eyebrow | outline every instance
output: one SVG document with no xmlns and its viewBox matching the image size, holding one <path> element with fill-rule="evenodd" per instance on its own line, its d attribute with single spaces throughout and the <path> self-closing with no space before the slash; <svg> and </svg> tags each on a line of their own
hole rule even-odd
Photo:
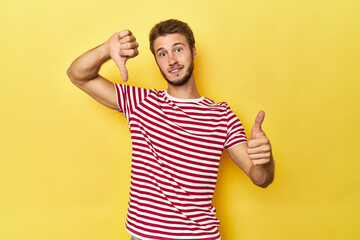
<svg viewBox="0 0 360 240">
<path fill-rule="evenodd" d="M 180 42 L 177 42 L 173 44 L 172 47 L 179 45 L 181 45 L 185 46 L 186 45 Z M 157 53 L 162 50 L 166 48 L 161 47 L 157 49 L 155 53 Z"/>
</svg>

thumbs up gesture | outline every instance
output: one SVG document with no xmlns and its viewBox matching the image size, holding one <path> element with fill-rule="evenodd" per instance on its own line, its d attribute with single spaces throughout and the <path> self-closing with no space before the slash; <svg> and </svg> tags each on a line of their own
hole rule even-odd
<svg viewBox="0 0 360 240">
<path fill-rule="evenodd" d="M 270 162 L 271 158 L 271 146 L 269 140 L 266 136 L 261 127 L 262 124 L 264 120 L 265 115 L 265 111 L 260 111 L 257 116 L 255 120 L 255 123 L 252 128 L 251 133 L 251 137 L 248 141 L 248 154 L 254 165 L 262 165 L 267 163 Z"/>
<path fill-rule="evenodd" d="M 128 72 L 125 65 L 128 59 L 135 57 L 139 54 L 138 49 L 137 49 L 139 45 L 136 41 L 136 39 L 132 33 L 128 30 L 123 30 L 125 31 L 118 32 L 112 35 L 107 42 L 109 46 L 110 55 L 111 57 L 115 62 L 120 71 L 121 76 L 124 82 L 125 80 L 125 83 L 128 79 Z"/>
</svg>

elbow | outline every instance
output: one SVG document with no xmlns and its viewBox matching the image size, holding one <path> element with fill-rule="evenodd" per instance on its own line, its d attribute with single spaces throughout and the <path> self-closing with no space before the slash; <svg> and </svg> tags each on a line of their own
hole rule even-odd
<svg viewBox="0 0 360 240">
<path fill-rule="evenodd" d="M 71 68 L 68 68 L 66 72 L 67 76 L 71 79 Z"/>
<path fill-rule="evenodd" d="M 268 187 L 273 181 L 274 179 L 274 175 L 273 171 L 266 171 L 262 173 L 264 174 L 254 175 L 251 178 L 252 182 L 259 187 L 264 188 L 264 189 Z"/>
<path fill-rule="evenodd" d="M 69 67 L 66 72 L 67 75 L 71 82 L 73 82 L 73 78 L 74 79 L 72 75 L 72 72 L 71 67 Z"/>
<path fill-rule="evenodd" d="M 260 187 L 265 189 L 266 188 L 273 182 L 274 178 L 273 173 L 270 177 L 269 175 L 268 178 L 264 181 L 261 182 L 261 183 L 253 181 L 254 184 Z"/>
<path fill-rule="evenodd" d="M 258 184 L 254 183 L 259 187 L 260 187 L 264 189 L 268 187 L 273 181 L 272 179 L 271 181 L 265 182 L 261 184 Z"/>
<path fill-rule="evenodd" d="M 258 167 L 259 173 L 251 176 L 253 176 L 252 180 L 254 184 L 262 188 L 267 188 L 274 180 L 274 169 L 275 167 L 273 158 L 271 158 L 271 161 L 264 165 L 260 169 L 260 171 Z"/>
<path fill-rule="evenodd" d="M 77 78 L 76 78 L 74 73 L 71 67 L 69 67 L 66 72 L 67 75 L 70 80 L 73 84 L 77 86 L 78 84 Z"/>
</svg>

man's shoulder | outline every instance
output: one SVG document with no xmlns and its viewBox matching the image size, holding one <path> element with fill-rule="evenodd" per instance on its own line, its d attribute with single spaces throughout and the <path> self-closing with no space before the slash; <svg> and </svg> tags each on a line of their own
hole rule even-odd
<svg viewBox="0 0 360 240">
<path fill-rule="evenodd" d="M 125 91 L 136 93 L 141 92 L 154 93 L 158 94 L 162 91 L 159 91 L 155 89 L 146 88 L 142 87 L 120 83 L 114 83 L 115 86 L 119 89 L 121 89 Z"/>
</svg>

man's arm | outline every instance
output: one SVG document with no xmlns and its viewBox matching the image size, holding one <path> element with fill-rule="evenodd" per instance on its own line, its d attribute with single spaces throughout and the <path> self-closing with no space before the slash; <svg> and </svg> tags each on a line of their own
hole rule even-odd
<svg viewBox="0 0 360 240">
<path fill-rule="evenodd" d="M 129 30 L 124 30 L 124 31 L 116 33 L 105 43 L 85 53 L 76 59 L 71 65 L 67 71 L 67 74 L 72 82 L 78 87 L 99 102 L 108 107 L 114 109 L 118 109 L 116 98 L 116 95 L 113 83 L 98 74 L 101 66 L 111 58 L 115 61 L 120 70 L 121 75 L 124 81 L 127 81 L 128 76 L 125 64 L 128 59 L 138 55 L 138 51 L 137 49 L 138 45 L 135 38 Z"/>
<path fill-rule="evenodd" d="M 251 133 L 251 137 L 248 141 L 247 145 L 245 144 L 239 144 L 227 150 L 231 158 L 249 177 L 253 182 L 255 184 L 261 187 L 266 188 L 270 184 L 271 184 L 274 178 L 274 160 L 272 154 L 270 142 L 261 128 L 261 125 L 264 119 L 265 114 L 262 110 L 256 118 L 255 123 L 252 129 Z"/>
</svg>

